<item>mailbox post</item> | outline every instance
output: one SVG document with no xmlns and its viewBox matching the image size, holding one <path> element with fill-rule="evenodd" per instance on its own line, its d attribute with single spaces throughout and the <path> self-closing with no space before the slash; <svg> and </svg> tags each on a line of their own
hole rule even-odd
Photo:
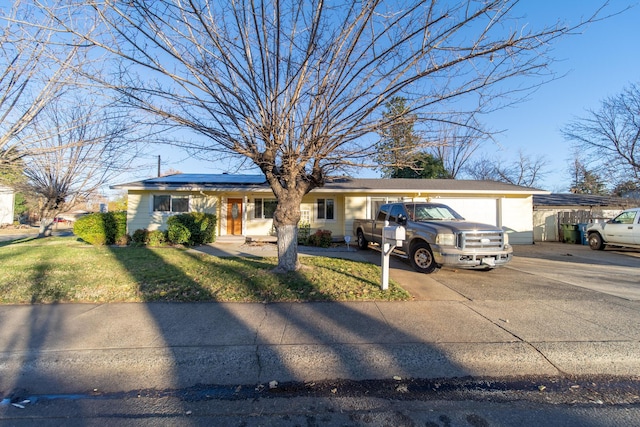
<svg viewBox="0 0 640 427">
<path fill-rule="evenodd" d="M 383 290 L 387 290 L 389 281 L 389 258 L 391 253 L 396 246 L 401 246 L 406 237 L 406 229 L 402 226 L 389 226 L 388 221 L 385 221 L 385 225 L 383 229 L 382 244 L 382 252 L 381 250 L 382 258 L 381 262 L 382 270 L 381 285 Z"/>
</svg>

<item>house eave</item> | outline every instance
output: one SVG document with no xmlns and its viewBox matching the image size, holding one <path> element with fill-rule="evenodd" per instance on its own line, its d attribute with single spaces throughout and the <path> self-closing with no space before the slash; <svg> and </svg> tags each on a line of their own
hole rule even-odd
<svg viewBox="0 0 640 427">
<path fill-rule="evenodd" d="M 551 193 L 543 190 L 490 181 L 456 180 L 444 180 L 382 179 L 339 177 L 328 179 L 324 186 L 313 189 L 311 192 L 317 194 L 337 194 L 404 195 L 416 195 L 413 197 L 436 197 L 440 195 L 457 196 L 463 196 L 471 194 L 489 196 L 519 196 L 547 195 Z M 223 193 L 234 192 L 273 193 L 263 176 L 253 175 L 212 175 L 178 174 L 171 176 L 155 178 L 111 186 L 110 189 L 133 191 L 166 191 Z"/>
<path fill-rule="evenodd" d="M 352 193 L 383 194 L 420 194 L 424 196 L 441 195 L 466 195 L 471 194 L 494 195 L 498 194 L 503 195 L 515 195 L 519 196 L 526 195 L 546 195 L 551 193 L 549 191 L 541 190 L 508 191 L 494 190 L 486 190 L 464 189 L 459 190 L 443 189 L 372 189 L 368 188 L 364 189 L 357 189 L 353 188 L 347 189 L 343 188 L 339 189 L 328 187 L 323 187 L 312 190 L 312 193 L 342 193 L 347 194 Z"/>
<path fill-rule="evenodd" d="M 196 192 L 271 192 L 270 187 L 258 186 L 226 186 L 204 185 L 160 185 L 156 184 L 152 185 L 135 185 L 123 184 L 110 186 L 111 189 L 133 191 L 173 191 Z"/>
</svg>

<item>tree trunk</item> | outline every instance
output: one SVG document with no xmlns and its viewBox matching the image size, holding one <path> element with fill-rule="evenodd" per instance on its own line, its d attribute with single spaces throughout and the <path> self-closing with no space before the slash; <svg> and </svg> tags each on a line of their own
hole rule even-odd
<svg viewBox="0 0 640 427">
<path fill-rule="evenodd" d="M 278 273 L 283 273 L 296 271 L 300 268 L 300 264 L 298 260 L 298 225 L 300 218 L 300 204 L 303 197 L 296 194 L 289 194 L 288 196 L 278 200 L 278 205 L 274 213 L 274 223 L 277 232 L 278 264 L 274 271 Z"/>
<path fill-rule="evenodd" d="M 55 224 L 53 218 L 47 218 L 41 217 L 41 218 L 38 237 L 40 238 L 44 237 L 48 237 L 52 235 L 52 232 L 54 224 Z"/>
<path fill-rule="evenodd" d="M 278 265 L 274 271 L 280 273 L 284 273 L 298 270 L 300 266 L 298 259 L 298 247 L 297 236 L 298 232 L 296 224 L 277 225 Z"/>
</svg>

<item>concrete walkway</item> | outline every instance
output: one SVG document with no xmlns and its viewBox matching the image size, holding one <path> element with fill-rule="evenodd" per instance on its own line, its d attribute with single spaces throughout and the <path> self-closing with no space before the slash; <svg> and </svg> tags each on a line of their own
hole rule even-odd
<svg viewBox="0 0 640 427">
<path fill-rule="evenodd" d="M 637 376 L 640 371 L 640 304 L 636 301 L 573 285 L 565 280 L 526 272 L 522 266 L 539 258 L 523 249 L 510 266 L 491 273 L 442 271 L 433 275 L 421 275 L 410 270 L 402 261 L 392 260 L 391 278 L 413 293 L 415 301 L 403 302 L 311 303 L 189 303 L 71 304 L 0 306 L 0 396 L 18 388 L 41 394 L 124 391 L 153 388 L 179 388 L 202 384 L 239 386 L 291 381 L 316 381 L 328 379 L 388 379 L 395 376 L 420 378 L 499 377 L 593 375 Z M 274 256 L 273 246 L 218 244 L 198 249 L 217 256 Z M 589 256 L 598 255 L 616 260 L 623 255 L 604 252 L 591 254 L 588 248 L 551 245 L 555 257 L 572 250 L 571 262 L 589 262 Z M 317 252 L 301 248 L 302 257 L 319 254 L 379 263 L 380 253 L 372 251 Z M 628 257 L 612 266 L 636 280 L 640 259 Z M 553 273 L 542 266 L 544 274 Z"/>
</svg>

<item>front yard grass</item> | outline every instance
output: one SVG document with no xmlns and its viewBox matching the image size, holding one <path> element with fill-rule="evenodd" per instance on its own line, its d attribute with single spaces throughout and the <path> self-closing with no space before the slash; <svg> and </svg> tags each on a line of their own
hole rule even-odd
<svg viewBox="0 0 640 427">
<path fill-rule="evenodd" d="M 79 241 L 74 237 L 51 237 L 43 239 L 32 238 L 0 244 L 0 304 L 13 304 L 68 302 L 89 302 L 94 303 L 160 301 L 184 302 L 193 301 L 252 302 L 409 300 L 410 295 L 391 281 L 387 291 L 380 290 L 380 267 L 371 264 L 329 257 L 299 257 L 304 268 L 297 272 L 281 275 L 270 272 L 277 264 L 277 258 L 257 258 L 243 257 L 221 258 L 182 248 L 114 247 L 95 247 Z"/>
</svg>

